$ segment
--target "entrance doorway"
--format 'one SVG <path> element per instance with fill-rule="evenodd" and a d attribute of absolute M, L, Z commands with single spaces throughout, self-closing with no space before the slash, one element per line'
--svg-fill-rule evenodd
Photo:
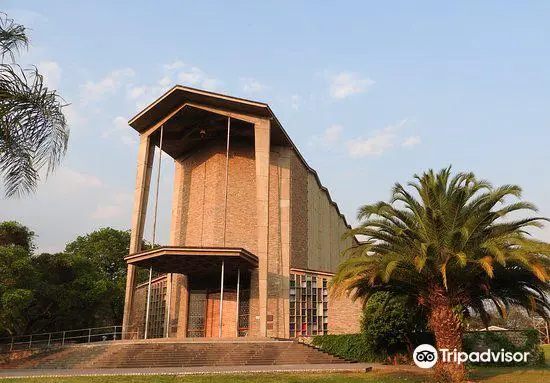
<path fill-rule="evenodd" d="M 189 296 L 189 307 L 188 316 L 187 337 L 204 337 L 215 338 L 219 337 L 220 319 L 220 291 L 191 290 Z M 250 294 L 249 289 L 240 289 L 238 307 L 237 306 L 237 294 L 235 289 L 224 289 L 223 298 L 222 326 L 222 337 L 248 336 L 249 314 L 249 298 Z"/>

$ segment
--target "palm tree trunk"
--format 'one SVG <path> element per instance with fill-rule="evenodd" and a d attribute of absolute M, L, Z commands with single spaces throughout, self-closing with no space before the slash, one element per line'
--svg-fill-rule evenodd
<path fill-rule="evenodd" d="M 429 298 L 431 309 L 428 320 L 428 325 L 434 332 L 437 349 L 445 349 L 462 351 L 462 330 L 461 323 L 457 315 L 453 311 L 445 290 L 440 286 L 435 286 L 432 290 Z M 444 363 L 440 358 L 435 367 L 436 380 L 444 382 L 462 382 L 467 380 L 467 372 L 464 365 L 451 362 Z"/>

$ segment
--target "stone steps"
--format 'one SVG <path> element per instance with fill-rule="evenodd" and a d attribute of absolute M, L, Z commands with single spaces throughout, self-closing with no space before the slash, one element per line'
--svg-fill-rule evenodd
<path fill-rule="evenodd" d="M 327 354 L 319 350 L 300 343 L 287 341 L 228 342 L 192 343 L 169 343 L 164 341 L 157 343 L 124 343 L 105 345 L 88 345 L 68 347 L 42 353 L 1 368 L 75 369 L 134 368 L 220 366 L 269 365 L 332 364 L 350 363 L 344 359 Z"/>

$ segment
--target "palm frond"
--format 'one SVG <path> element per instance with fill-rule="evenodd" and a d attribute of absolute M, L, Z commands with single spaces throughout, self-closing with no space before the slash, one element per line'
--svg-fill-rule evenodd
<path fill-rule="evenodd" d="M 546 316 L 550 315 L 550 287 L 548 283 L 550 276 L 550 244 L 531 238 L 526 234 L 530 228 L 541 228 L 547 218 L 529 216 L 511 219 L 512 214 L 536 212 L 536 206 L 526 201 L 508 201 L 521 198 L 521 188 L 515 185 L 493 186 L 485 180 L 478 180 L 472 172 L 462 172 L 453 176 L 450 167 L 437 172 L 430 170 L 421 175 L 414 175 L 412 182 L 407 183 L 412 193 L 399 183 L 394 185 L 390 201 L 362 206 L 358 211 L 359 227 L 349 231 L 349 235 L 362 235 L 365 240 L 344 252 L 345 261 L 339 267 L 331 285 L 335 291 L 344 292 L 355 298 L 367 300 L 376 292 L 384 291 L 393 294 L 408 294 L 415 301 L 428 305 L 433 291 L 446 291 L 447 298 L 454 306 L 467 307 L 486 321 L 490 316 L 485 308 L 492 304 L 504 315 L 509 306 L 516 305 Z"/>
<path fill-rule="evenodd" d="M 20 53 L 20 50 L 28 47 L 29 41 L 25 31 L 25 27 L 14 22 L 14 20 L 9 18 L 5 13 L 0 13 L 0 55 L 2 62 L 7 54 L 10 56 L 12 62 L 15 62 L 15 55 Z"/>
<path fill-rule="evenodd" d="M 44 86 L 43 78 L 35 68 L 26 71 L 15 65 L 0 64 L 0 172 L 3 176 L 5 185 L 5 192 L 8 197 L 17 196 L 34 191 L 39 178 L 38 173 L 41 169 L 45 169 L 46 176 L 55 169 L 65 154 L 68 142 L 69 132 L 62 110 L 64 103 L 61 97 L 55 92 Z"/>

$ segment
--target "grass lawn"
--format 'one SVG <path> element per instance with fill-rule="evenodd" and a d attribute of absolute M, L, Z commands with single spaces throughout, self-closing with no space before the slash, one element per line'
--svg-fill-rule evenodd
<path fill-rule="evenodd" d="M 246 375 L 222 375 L 200 376 L 127 376 L 56 378 L 26 378 L 10 379 L 9 381 L 20 383 L 97 383 L 103 382 L 116 383 L 236 383 L 303 383 L 312 382 L 343 383 L 371 383 L 424 382 L 427 376 L 420 374 L 415 374 L 408 372 L 398 372 L 392 373 L 384 371 L 377 371 L 369 373 L 336 373 L 330 374 L 318 373 L 298 374 L 292 373 L 270 374 Z"/>
<path fill-rule="evenodd" d="M 11 382 L 26 383 L 94 383 L 106 382 L 113 383 L 250 383 L 304 383 L 308 382 L 347 383 L 395 383 L 399 382 L 420 383 L 429 379 L 429 374 L 406 371 L 375 370 L 369 373 L 340 373 L 326 374 L 322 373 L 298 374 L 226 375 L 200 376 L 125 376 L 103 377 L 35 378 L 26 378 L 10 379 Z M 550 381 L 550 369 L 498 368 L 478 368 L 471 373 L 471 380 L 478 382 L 491 383 L 537 383 Z"/>
<path fill-rule="evenodd" d="M 546 365 L 550 366 L 550 344 L 547 344 L 542 346 L 543 349 L 545 354 Z"/>

